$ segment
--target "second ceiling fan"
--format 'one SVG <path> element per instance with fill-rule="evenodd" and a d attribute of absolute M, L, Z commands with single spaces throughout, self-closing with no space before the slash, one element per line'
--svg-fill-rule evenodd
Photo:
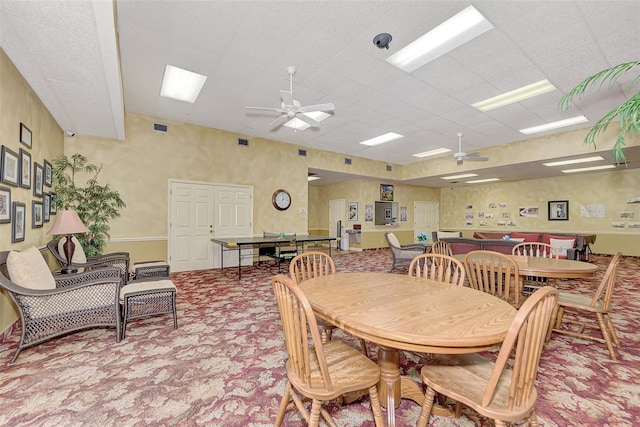
<path fill-rule="evenodd" d="M 295 67 L 289 66 L 287 69 L 290 84 L 289 91 L 284 90 L 280 90 L 281 104 L 280 108 L 260 107 L 244 107 L 248 109 L 274 111 L 280 113 L 280 116 L 270 123 L 269 128 L 274 129 L 293 119 L 297 119 L 312 127 L 318 127 L 321 123 L 312 116 L 335 111 L 335 105 L 332 103 L 319 104 L 304 106 L 298 101 L 293 99 L 293 76 L 296 71 Z"/>
<path fill-rule="evenodd" d="M 484 156 L 480 156 L 480 153 L 476 151 L 476 152 L 467 153 L 462 150 L 462 133 L 458 133 L 458 152 L 453 154 L 453 158 L 456 159 L 458 165 L 463 164 L 464 160 L 477 161 L 487 161 L 488 157 Z"/>

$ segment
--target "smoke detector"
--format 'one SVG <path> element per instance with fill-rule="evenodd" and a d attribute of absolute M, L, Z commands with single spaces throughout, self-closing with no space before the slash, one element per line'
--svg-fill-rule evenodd
<path fill-rule="evenodd" d="M 391 34 L 385 33 L 381 33 L 377 35 L 376 35 L 373 40 L 374 45 L 381 49 L 389 49 L 389 43 L 391 42 L 392 38 Z"/>

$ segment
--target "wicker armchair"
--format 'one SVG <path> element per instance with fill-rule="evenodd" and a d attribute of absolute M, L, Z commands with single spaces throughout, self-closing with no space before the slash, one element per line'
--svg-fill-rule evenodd
<path fill-rule="evenodd" d="M 121 324 L 118 301 L 121 278 L 121 271 L 116 268 L 103 268 L 75 274 L 57 275 L 53 277 L 55 284 L 55 289 L 34 289 L 17 285 L 8 278 L 7 260 L 10 251 L 2 251 L 0 255 L 0 288 L 4 289 L 18 308 L 21 325 L 21 335 L 16 352 L 10 363 L 14 362 L 23 348 L 35 345 L 52 338 L 78 330 L 95 327 L 116 327 L 116 342 L 120 341 L 120 332 Z"/>
<path fill-rule="evenodd" d="M 426 247 L 420 244 L 401 245 L 394 233 L 388 232 L 384 234 L 392 253 L 393 259 L 393 263 L 391 269 L 388 271 L 392 272 L 399 264 L 408 264 L 417 256 L 426 253 Z"/>
<path fill-rule="evenodd" d="M 92 269 L 98 267 L 117 267 L 121 272 L 123 284 L 127 284 L 129 273 L 129 268 L 130 260 L 129 253 L 125 252 L 115 252 L 97 256 L 86 257 L 86 263 L 77 262 L 72 260 L 70 266 L 73 267 L 83 269 Z M 47 243 L 48 248 L 61 267 L 67 266 L 67 260 L 64 254 L 59 252 L 59 243 L 60 239 L 54 239 Z M 75 251 L 82 250 L 81 247 L 77 242 Z"/>

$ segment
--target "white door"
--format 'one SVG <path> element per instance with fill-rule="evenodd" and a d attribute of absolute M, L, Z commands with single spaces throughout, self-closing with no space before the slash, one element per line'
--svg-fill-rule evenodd
<path fill-rule="evenodd" d="M 241 186 L 231 186 L 215 185 L 215 203 L 216 209 L 215 222 L 213 234 L 216 238 L 235 237 L 250 237 L 253 235 L 252 220 L 252 188 Z M 229 251 L 225 250 L 224 255 L 224 267 L 234 266 L 238 266 L 238 250 L 233 250 Z M 253 260 L 253 253 L 252 249 L 242 249 L 242 265 L 251 265 Z M 221 246 L 214 243 L 214 268 L 221 268 Z"/>
<path fill-rule="evenodd" d="M 437 231 L 439 227 L 439 204 L 435 202 L 414 201 L 414 242 L 418 242 L 415 236 L 420 232 L 424 232 L 428 234 L 430 242 L 432 238 L 432 231 Z"/>
<path fill-rule="evenodd" d="M 345 201 L 346 200 L 342 199 L 329 200 L 329 236 L 334 237 L 340 239 L 345 225 Z M 337 226 L 339 220 L 342 226 L 340 231 L 338 233 Z"/>
<path fill-rule="evenodd" d="M 213 252 L 211 239 L 213 235 L 213 229 L 214 195 L 213 186 L 205 184 L 178 182 L 170 182 L 169 261 L 172 271 L 187 271 L 213 268 Z"/>

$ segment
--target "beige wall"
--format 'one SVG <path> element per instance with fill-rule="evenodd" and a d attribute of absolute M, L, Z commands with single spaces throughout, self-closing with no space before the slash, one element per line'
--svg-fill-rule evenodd
<path fill-rule="evenodd" d="M 37 162 L 42 166 L 45 159 L 50 162 L 62 153 L 63 145 L 63 132 L 31 88 L 26 82 L 2 49 L 0 50 L 0 143 L 19 155 L 20 148 L 24 149 L 31 154 L 32 165 L 31 169 L 33 177 L 33 163 Z M 10 186 L 0 182 L 0 186 L 10 188 L 12 201 L 24 203 L 26 207 L 25 241 L 11 244 L 12 224 L 0 224 L 0 251 L 15 249 L 22 250 L 31 246 L 42 247 L 50 238 L 45 234 L 51 223 L 45 223 L 43 228 L 31 229 L 32 211 L 32 201 L 42 201 L 42 198 L 33 196 L 31 189 Z M 17 317 L 17 312 L 5 291 L 0 291 L 0 332 L 4 331 Z M 19 142 L 20 128 L 21 121 L 32 131 L 32 148 L 27 147 Z M 45 192 L 51 191 L 49 187 L 44 187 Z"/>
<path fill-rule="evenodd" d="M 619 250 L 626 255 L 640 256 L 640 228 L 629 228 L 629 223 L 640 223 L 640 204 L 627 204 L 627 200 L 632 197 L 640 197 L 640 168 L 610 172 L 604 172 L 525 181 L 479 185 L 471 187 L 454 187 L 442 189 L 440 204 L 440 229 L 466 231 L 464 235 L 472 235 L 473 230 L 500 231 L 535 231 L 593 233 L 597 235 L 596 243 L 591 247 L 595 253 L 614 253 Z M 569 219 L 565 221 L 548 221 L 548 200 L 569 200 Z M 604 217 L 598 218 L 583 216 L 581 205 L 604 204 Z M 519 207 L 536 206 L 540 209 L 537 217 L 519 217 Z M 498 226 L 498 221 L 515 221 L 515 226 Z M 634 218 L 621 218 L 621 212 L 633 212 Z M 612 228 L 612 222 L 621 222 L 625 224 L 624 228 Z M 504 203 L 506 208 L 492 208 L 488 205 Z M 468 212 L 473 218 L 464 218 Z M 484 218 L 479 217 L 480 212 L 484 212 Z M 492 214 L 494 218 L 487 218 L 487 214 Z M 479 225 L 482 221 L 486 222 L 486 226 Z M 502 217 L 506 214 L 510 215 L 508 219 Z M 472 208 L 466 209 L 469 204 Z"/>

